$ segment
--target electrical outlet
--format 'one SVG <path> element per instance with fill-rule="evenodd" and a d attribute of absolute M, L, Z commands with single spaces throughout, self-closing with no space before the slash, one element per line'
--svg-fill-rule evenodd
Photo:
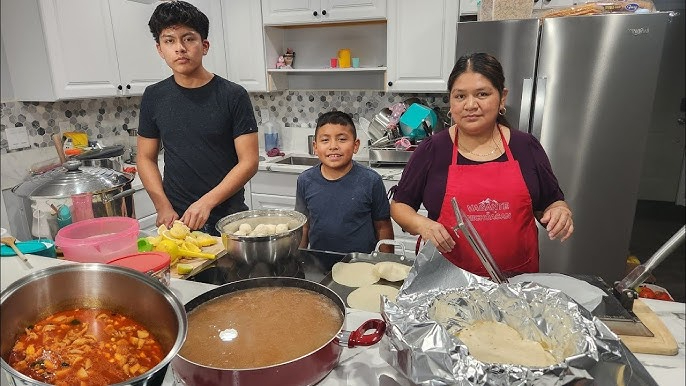
<path fill-rule="evenodd" d="M 21 126 L 17 127 L 8 127 L 5 129 L 5 133 L 8 146 L 8 149 L 12 150 L 17 149 L 21 149 L 26 148 L 31 146 L 29 140 L 27 127 Z"/>

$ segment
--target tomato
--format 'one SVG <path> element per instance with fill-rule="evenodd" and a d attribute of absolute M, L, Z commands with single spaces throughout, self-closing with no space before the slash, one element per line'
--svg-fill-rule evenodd
<path fill-rule="evenodd" d="M 672 300 L 669 295 L 665 292 L 661 291 L 658 291 L 654 294 L 656 295 L 655 299 L 668 301 L 672 301 Z"/>
<path fill-rule="evenodd" d="M 653 299 L 655 299 L 656 295 L 656 293 L 651 289 L 647 287 L 640 287 L 639 292 L 639 297 Z"/>

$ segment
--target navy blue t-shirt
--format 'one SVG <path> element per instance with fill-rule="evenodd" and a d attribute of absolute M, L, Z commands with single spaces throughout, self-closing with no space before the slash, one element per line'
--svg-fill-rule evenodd
<path fill-rule="evenodd" d="M 353 252 L 370 253 L 375 249 L 377 240 L 373 221 L 390 220 L 390 207 L 381 176 L 375 171 L 354 161 L 353 167 L 346 175 L 336 180 L 326 180 L 320 170 L 321 164 L 309 169 L 298 175 L 295 210 L 307 215 L 309 226 L 309 238 L 310 248 L 345 253 Z"/>
<path fill-rule="evenodd" d="M 257 132 L 257 125 L 248 93 L 243 87 L 215 75 L 207 84 L 197 88 L 185 88 L 177 84 L 172 76 L 146 88 L 142 96 L 138 135 L 148 138 L 160 138 L 164 148 L 164 167 L 163 188 L 174 209 L 181 216 L 190 205 L 219 184 L 238 162 L 238 158 L 233 139 L 244 134 Z M 224 216 L 247 209 L 244 200 L 244 190 L 242 189 L 228 199 L 217 206 L 212 210 L 207 223 L 213 228 L 215 223 Z"/>

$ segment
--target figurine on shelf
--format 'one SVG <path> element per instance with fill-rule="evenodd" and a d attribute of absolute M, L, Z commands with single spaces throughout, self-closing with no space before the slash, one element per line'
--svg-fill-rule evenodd
<path fill-rule="evenodd" d="M 285 66 L 282 68 L 292 69 L 293 67 L 293 63 L 295 55 L 295 53 L 291 48 L 287 48 L 287 52 L 283 55 L 285 62 Z"/>
<path fill-rule="evenodd" d="M 282 55 L 283 56 L 279 56 L 275 66 L 277 70 L 278 69 L 281 69 L 285 67 L 286 66 L 284 56 Z"/>

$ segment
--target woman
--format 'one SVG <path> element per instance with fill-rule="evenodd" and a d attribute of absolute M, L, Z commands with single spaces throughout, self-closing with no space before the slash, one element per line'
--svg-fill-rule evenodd
<path fill-rule="evenodd" d="M 487 276 L 487 272 L 465 238 L 457 236 L 453 230 L 456 220 L 450 201 L 454 196 L 461 209 L 469 218 L 503 272 L 509 275 L 527 272 L 538 272 L 539 259 L 536 220 L 544 225 L 550 239 L 566 240 L 573 232 L 572 212 L 566 203 L 547 156 L 540 143 L 530 134 L 512 129 L 504 116 L 507 93 L 502 67 L 494 57 L 483 52 L 460 57 L 453 69 L 447 82 L 450 95 L 450 117 L 455 124 L 423 141 L 411 157 L 394 192 L 391 208 L 392 218 L 406 231 L 432 242 L 443 255 L 456 265 L 475 274 Z M 428 218 L 416 213 L 421 204 L 428 210 Z"/>

